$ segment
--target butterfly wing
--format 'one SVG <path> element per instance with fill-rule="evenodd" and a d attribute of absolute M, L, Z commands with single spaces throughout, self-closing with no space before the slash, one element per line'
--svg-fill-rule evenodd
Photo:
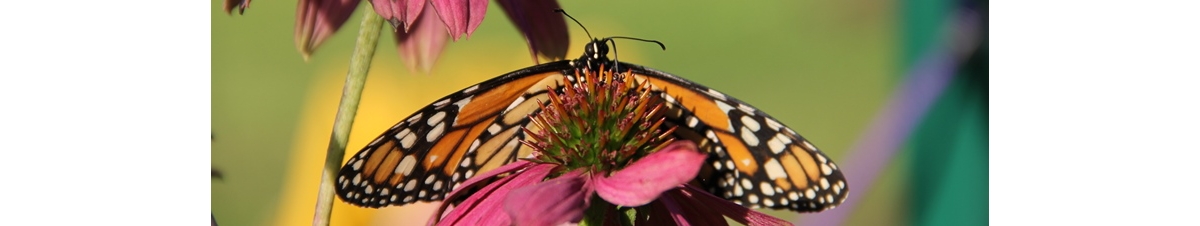
<path fill-rule="evenodd" d="M 621 67 L 629 69 L 639 82 L 650 82 L 653 89 L 660 93 L 668 103 L 666 124 L 679 126 L 676 132 L 679 138 L 695 141 L 701 150 L 710 153 L 708 164 L 702 169 L 698 182 L 713 194 L 746 206 L 793 210 L 803 212 L 818 211 L 831 208 L 841 203 L 848 194 L 844 176 L 835 164 L 807 140 L 772 117 L 752 106 L 720 92 L 671 74 L 637 65 L 621 63 Z"/>
<path fill-rule="evenodd" d="M 537 101 L 548 99 L 547 92 L 562 87 L 563 71 L 572 68 L 567 61 L 558 61 L 515 71 L 466 88 L 442 98 L 416 112 L 383 133 L 349 159 L 338 174 L 336 192 L 341 199 L 354 205 L 376 208 L 391 205 L 400 205 L 421 201 L 437 201 L 442 199 L 454 188 L 474 175 L 493 169 L 529 155 L 532 150 L 518 142 L 526 137 L 521 129 L 529 123 L 528 115 L 539 111 Z"/>

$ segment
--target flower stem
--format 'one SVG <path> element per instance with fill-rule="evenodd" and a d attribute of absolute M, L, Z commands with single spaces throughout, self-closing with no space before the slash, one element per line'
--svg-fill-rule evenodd
<path fill-rule="evenodd" d="M 323 168 L 316 206 L 313 224 L 315 226 L 325 226 L 329 225 L 334 197 L 334 189 L 336 177 L 343 158 L 349 135 L 350 129 L 355 117 L 371 62 L 376 49 L 384 20 L 372 8 L 367 8 L 364 12 L 359 32 L 350 62 L 349 68 L 329 144 L 325 163 Z"/>

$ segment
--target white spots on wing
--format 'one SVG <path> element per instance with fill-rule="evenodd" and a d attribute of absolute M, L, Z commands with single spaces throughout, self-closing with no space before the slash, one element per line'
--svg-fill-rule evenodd
<path fill-rule="evenodd" d="M 706 133 L 706 137 L 710 140 L 716 141 L 719 140 L 716 136 L 714 132 L 711 130 L 707 130 Z"/>
<path fill-rule="evenodd" d="M 804 141 L 802 141 L 802 146 L 803 144 L 805 148 L 811 151 L 817 151 L 817 148 L 809 142 L 806 140 Z M 820 157 L 820 162 L 824 163 L 826 160 L 822 157 Z M 819 157 L 819 155 L 817 156 Z"/>
<path fill-rule="evenodd" d="M 428 163 L 432 163 L 436 161 L 439 157 L 438 155 L 431 155 L 426 159 L 428 159 Z"/>
<path fill-rule="evenodd" d="M 405 149 L 411 149 L 414 144 L 415 144 L 416 136 L 410 133 L 409 135 L 401 137 L 399 137 L 401 143 L 401 147 Z"/>
<path fill-rule="evenodd" d="M 406 128 L 402 130 L 395 135 L 395 138 L 401 140 L 405 139 L 405 137 L 412 135 L 412 131 L 408 128 Z M 366 156 L 361 156 L 364 157 Z"/>
<path fill-rule="evenodd" d="M 741 181 L 741 186 L 745 188 L 746 189 L 753 189 L 753 184 L 749 179 L 745 178 L 744 177 Z"/>
<path fill-rule="evenodd" d="M 768 148 L 772 151 L 772 153 L 778 154 L 782 153 L 785 149 L 786 147 L 786 143 L 784 142 L 787 138 L 786 137 L 782 137 L 782 134 L 776 134 L 778 135 L 772 137 L 771 139 L 767 141 Z"/>
<path fill-rule="evenodd" d="M 477 140 L 474 140 L 468 150 L 468 153 L 471 153 L 475 151 L 480 145 L 480 143 L 481 143 L 479 139 L 475 139 Z M 467 162 L 471 162 L 469 161 L 464 161 L 464 163 Z M 465 168 L 465 165 L 464 166 Z"/>
<path fill-rule="evenodd" d="M 431 174 L 424 180 L 425 184 L 429 184 L 433 183 L 436 178 L 437 177 L 433 174 Z"/>
<path fill-rule="evenodd" d="M 449 98 L 444 98 L 432 104 L 432 105 L 436 106 L 436 109 L 440 109 L 444 107 L 445 107 L 446 104 L 449 104 L 450 100 Z"/>
<path fill-rule="evenodd" d="M 764 121 L 765 121 L 767 126 L 772 129 L 778 131 L 783 127 L 783 125 L 779 123 L 779 122 L 773 119 L 768 117 L 764 117 Z"/>
<path fill-rule="evenodd" d="M 471 97 L 467 97 L 453 103 L 455 104 L 453 105 L 457 105 L 460 109 L 469 103 L 473 97 L 473 96 Z"/>
<path fill-rule="evenodd" d="M 489 126 L 487 130 L 489 134 L 493 134 L 491 135 L 498 134 L 500 131 L 501 133 L 502 128 L 499 124 L 493 124 Z"/>
<path fill-rule="evenodd" d="M 719 109 L 723 112 L 727 114 L 733 110 L 735 108 L 722 101 L 716 101 L 715 103 Z"/>
<path fill-rule="evenodd" d="M 726 101 L 726 96 L 723 94 L 713 89 L 708 89 L 707 92 L 710 96 L 714 98 L 722 101 Z"/>
<path fill-rule="evenodd" d="M 410 175 L 415 167 L 417 160 L 413 155 L 406 155 L 401 161 L 397 167 L 395 168 L 394 173 L 402 174 L 402 175 L 406 176 Z"/>
<path fill-rule="evenodd" d="M 822 177 L 819 182 L 820 184 L 822 189 L 828 189 L 830 184 L 828 183 L 827 179 Z"/>
<path fill-rule="evenodd" d="M 422 113 L 417 113 L 414 115 L 409 117 L 406 121 L 408 123 L 414 123 L 422 119 L 423 115 Z"/>
<path fill-rule="evenodd" d="M 767 196 L 773 196 L 775 195 L 775 191 L 774 190 L 768 182 L 761 182 L 759 186 L 761 193 Z"/>
<path fill-rule="evenodd" d="M 507 113 L 508 112 L 525 102 L 526 98 L 522 96 L 523 97 L 520 97 L 511 103 L 509 104 L 511 105 L 507 106 L 503 112 Z"/>
<path fill-rule="evenodd" d="M 748 116 L 745 116 L 741 117 L 741 121 L 744 126 L 752 131 L 756 131 L 760 130 L 761 127 L 759 123 L 752 117 L 747 115 Z"/>
<path fill-rule="evenodd" d="M 748 201 L 751 203 L 757 203 L 759 202 L 759 198 L 758 196 L 754 194 L 750 194 L 748 197 Z"/>
<path fill-rule="evenodd" d="M 751 147 L 758 146 L 759 142 L 759 141 L 756 135 L 750 129 L 746 127 L 742 127 L 740 134 L 742 138 L 746 145 L 751 146 Z"/>
<path fill-rule="evenodd" d="M 439 138 L 441 138 L 440 137 L 444 131 L 445 127 L 445 123 L 439 123 L 430 130 L 426 135 L 426 141 L 428 142 L 432 142 Z"/>
<path fill-rule="evenodd" d="M 780 178 L 786 178 L 787 176 L 786 170 L 782 166 L 780 162 L 776 159 L 769 159 L 763 166 L 765 171 L 769 179 L 773 180 Z"/>
<path fill-rule="evenodd" d="M 443 182 L 441 181 L 436 181 L 433 185 L 432 189 L 436 191 L 437 190 L 441 190 L 442 188 Z"/>
<path fill-rule="evenodd" d="M 821 169 L 824 175 L 828 176 L 831 175 L 832 171 L 828 164 L 822 164 L 821 167 Z"/>
<path fill-rule="evenodd" d="M 442 111 L 438 111 L 438 112 L 431 116 L 430 116 L 428 120 L 426 121 L 428 125 L 432 126 L 436 124 L 440 123 L 445 119 L 446 113 L 447 112 Z"/>
<path fill-rule="evenodd" d="M 411 179 L 406 182 L 404 187 L 404 191 L 409 192 L 413 191 L 416 187 L 416 180 L 413 180 Z"/>
<path fill-rule="evenodd" d="M 466 88 L 460 92 L 463 93 L 468 94 L 478 89 L 479 85 L 477 84 L 470 87 Z"/>
<path fill-rule="evenodd" d="M 805 197 L 810 200 L 815 199 L 816 197 L 815 191 L 811 188 L 807 189 L 806 189 L 805 193 Z"/>
<path fill-rule="evenodd" d="M 749 115 L 755 115 L 754 113 L 756 109 L 748 105 L 744 104 L 738 104 L 738 109 Z"/>
<path fill-rule="evenodd" d="M 363 162 L 362 160 L 355 160 L 351 165 L 352 169 L 356 171 L 360 170 L 361 166 L 362 166 Z"/>

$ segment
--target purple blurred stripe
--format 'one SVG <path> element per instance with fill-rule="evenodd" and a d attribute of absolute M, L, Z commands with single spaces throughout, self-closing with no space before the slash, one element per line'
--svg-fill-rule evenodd
<path fill-rule="evenodd" d="M 956 63 L 951 52 L 942 48 L 930 52 L 913 68 L 904 84 L 898 89 L 886 106 L 875 119 L 865 135 L 860 138 L 844 160 L 839 162 L 851 191 L 845 202 L 836 208 L 818 213 L 805 215 L 797 225 L 829 226 L 842 225 L 850 214 L 862 202 L 862 198 L 872 187 L 879 175 L 908 138 L 915 126 L 942 92 L 953 77 Z"/>

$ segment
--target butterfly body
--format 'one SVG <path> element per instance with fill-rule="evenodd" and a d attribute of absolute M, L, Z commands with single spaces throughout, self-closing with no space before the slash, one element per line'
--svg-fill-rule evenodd
<path fill-rule="evenodd" d="M 634 64 L 612 61 L 607 58 L 607 38 L 588 43 L 582 58 L 552 62 L 510 72 L 453 93 L 425 107 L 389 129 L 353 156 L 340 171 L 336 186 L 339 198 L 355 205 L 373 208 L 424 201 L 441 201 L 450 191 L 470 177 L 531 155 L 532 149 L 520 143 L 527 137 L 520 129 L 529 125 L 529 115 L 539 113 L 538 102 L 547 100 L 549 92 L 560 92 L 565 85 L 575 85 L 581 78 L 576 73 L 595 73 L 603 68 L 617 71 L 626 79 L 633 79 L 640 83 L 649 83 L 653 93 L 664 97 L 667 106 L 665 126 L 676 126 L 676 139 L 695 141 L 701 151 L 709 153 L 707 162 L 694 182 L 715 195 L 743 205 L 807 212 L 832 208 L 844 200 L 848 192 L 843 175 L 832 161 L 796 132 L 760 110 L 723 93 L 668 73 Z"/>

